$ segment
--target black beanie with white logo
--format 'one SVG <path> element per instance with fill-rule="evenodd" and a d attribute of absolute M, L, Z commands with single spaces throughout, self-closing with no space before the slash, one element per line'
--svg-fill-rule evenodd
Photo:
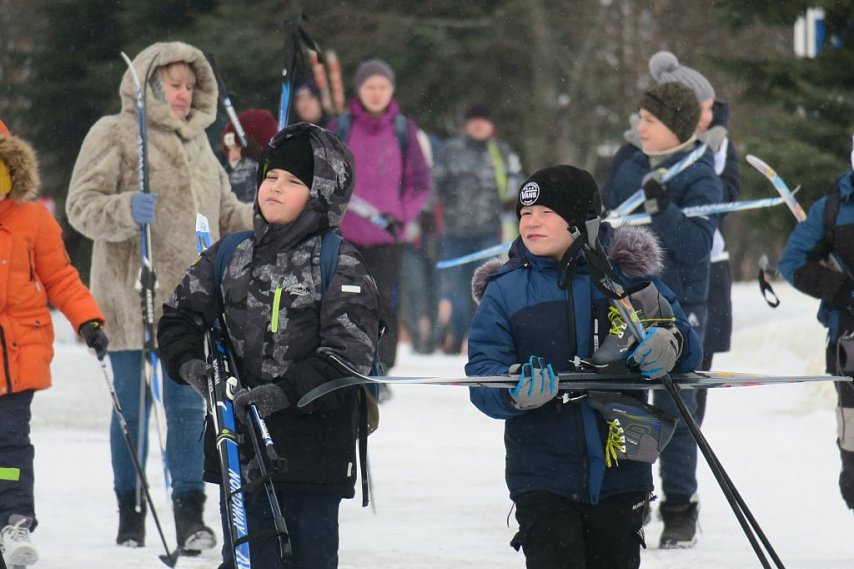
<path fill-rule="evenodd" d="M 590 172 L 568 165 L 558 165 L 541 169 L 535 173 L 522 184 L 517 198 L 516 207 L 517 218 L 521 218 L 521 209 L 526 206 L 540 205 L 549 208 L 565 219 L 570 226 L 576 226 L 583 231 L 585 221 L 600 214 L 602 209 L 601 199 L 597 185 Z"/>

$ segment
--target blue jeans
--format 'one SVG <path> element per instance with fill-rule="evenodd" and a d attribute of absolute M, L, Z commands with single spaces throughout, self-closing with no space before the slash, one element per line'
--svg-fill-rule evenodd
<path fill-rule="evenodd" d="M 432 344 L 437 312 L 436 286 L 437 272 L 434 261 L 423 251 L 407 245 L 404 250 L 402 259 L 401 280 L 402 295 L 406 303 L 407 327 L 413 340 L 413 346 Z M 422 338 L 419 322 L 422 318 L 426 318 L 430 323 L 430 337 Z"/>
<path fill-rule="evenodd" d="M 35 529 L 34 495 L 34 448 L 30 440 L 31 405 L 33 400 L 34 391 L 25 391 L 18 393 L 13 393 L 0 397 L 0 468 L 18 469 L 18 480 L 0 479 L 0 528 L 6 525 L 10 516 L 14 514 L 31 517 L 34 519 L 31 529 Z"/>
<path fill-rule="evenodd" d="M 336 569 L 338 564 L 339 530 L 338 519 L 341 496 L 280 490 L 276 492 L 289 534 L 293 555 L 289 563 L 281 561 L 277 536 L 269 536 L 256 541 L 251 539 L 254 535 L 274 530 L 271 510 L 265 491 L 259 487 L 257 492 L 246 497 L 246 509 L 252 567 L 262 567 L 266 569 Z M 234 564 L 229 521 L 226 513 L 224 498 L 221 489 L 220 498 L 220 509 L 224 536 L 222 550 L 223 562 L 218 569 L 234 569 Z"/>
<path fill-rule="evenodd" d="M 480 261 L 440 270 L 442 284 L 442 298 L 451 302 L 452 312 L 450 328 L 455 339 L 460 340 L 467 336 L 468 330 L 475 306 L 472 297 L 472 289 L 471 285 L 474 272 L 484 261 Z M 488 235 L 460 237 L 447 236 L 442 242 L 442 259 L 452 259 L 499 244 L 497 233 Z"/>
<path fill-rule="evenodd" d="M 661 454 L 659 459 L 662 491 L 666 500 L 671 503 L 684 503 L 689 501 L 697 489 L 696 469 L 697 465 L 697 445 L 691 433 L 668 392 L 663 390 L 654 390 L 653 401 L 654 405 L 680 419 L 674 432 L 672 439 Z M 683 307 L 700 339 L 700 346 L 703 342 L 706 319 L 705 306 L 688 305 Z M 681 397 L 693 417 L 697 421 L 697 390 L 680 390 Z"/>
<path fill-rule="evenodd" d="M 168 432 L 165 457 L 172 483 L 173 497 L 197 490 L 204 491 L 204 483 L 202 479 L 204 449 L 201 437 L 203 430 L 205 404 L 201 396 L 189 386 L 176 383 L 164 374 L 162 379 L 164 405 Z M 142 350 L 123 350 L 109 353 L 114 374 L 114 386 L 134 444 L 139 450 L 138 427 L 140 404 L 140 387 L 142 368 Z M 111 456 L 114 475 L 114 489 L 118 497 L 135 491 L 137 475 L 118 421 L 114 411 L 112 417 L 110 431 Z M 147 433 L 151 402 L 148 396 L 145 411 L 145 433 Z M 148 439 L 145 435 L 142 445 L 143 469 L 147 455 Z"/>

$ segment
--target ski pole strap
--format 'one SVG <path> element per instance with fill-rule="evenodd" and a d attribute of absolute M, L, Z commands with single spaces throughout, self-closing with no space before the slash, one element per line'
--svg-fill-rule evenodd
<path fill-rule="evenodd" d="M 758 271 L 758 281 L 761 293 L 766 302 L 770 307 L 775 308 L 780 305 L 780 301 L 773 289 L 771 285 L 766 279 L 764 270 L 761 266 Z"/>
<path fill-rule="evenodd" d="M 359 421 L 358 434 L 359 456 L 359 465 L 361 481 L 362 495 L 362 507 L 367 507 L 369 504 L 369 485 L 368 480 L 367 457 L 368 419 L 367 399 L 368 395 L 365 389 L 359 389 Z"/>

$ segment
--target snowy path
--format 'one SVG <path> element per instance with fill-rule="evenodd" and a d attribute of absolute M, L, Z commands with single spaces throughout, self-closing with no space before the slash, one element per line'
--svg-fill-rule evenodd
<path fill-rule="evenodd" d="M 382 407 L 381 429 L 370 440 L 378 515 L 359 507 L 359 499 L 345 503 L 341 517 L 341 569 L 406 567 L 410 569 L 524 568 L 523 558 L 507 545 L 515 530 L 515 520 L 505 525 L 510 506 L 503 480 L 502 424 L 480 414 L 469 403 L 466 389 L 437 386 L 397 387 L 393 399 Z M 854 567 L 854 520 L 840 498 L 837 483 L 839 457 L 835 445 L 834 398 L 829 384 L 715 390 L 710 394 L 705 434 L 788 568 L 837 569 Z M 149 515 L 147 547 L 136 551 L 113 546 L 117 521 L 107 438 L 110 402 L 97 361 L 80 346 L 67 341 L 58 345 L 54 368 L 55 387 L 35 396 L 33 434 L 36 450 L 37 508 L 41 524 L 33 535 L 42 559 L 35 567 L 43 569 L 163 568 L 156 556 L 163 551 Z M 795 374 L 822 370 L 823 332 L 814 317 L 816 303 L 780 283 L 776 285 L 783 304 L 775 311 L 765 306 L 753 282 L 735 287 L 736 350 L 715 360 L 717 369 L 777 372 Z M 752 568 L 760 566 L 705 463 L 700 464 L 701 538 L 693 551 L 657 551 L 661 524 L 654 520 L 646 530 L 650 548 L 643 553 L 642 568 Z M 395 374 L 460 374 L 464 358 L 413 355 L 403 346 Z M 163 492 L 158 455 L 152 454 L 147 471 L 169 542 L 174 544 L 173 525 Z M 181 558 L 177 567 L 216 569 L 219 555 L 211 551 L 198 558 Z M 214 488 L 209 488 L 208 523 L 219 530 Z"/>

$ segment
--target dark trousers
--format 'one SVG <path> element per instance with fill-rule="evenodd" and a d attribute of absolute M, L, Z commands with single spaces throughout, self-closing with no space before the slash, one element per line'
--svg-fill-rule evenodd
<path fill-rule="evenodd" d="M 31 443 L 30 438 L 31 404 L 33 400 L 33 391 L 18 392 L 0 397 L 0 468 L 4 474 L 0 478 L 0 529 L 7 524 L 9 516 L 15 514 L 32 517 L 34 521 L 31 529 L 35 529 L 34 496 L 34 448 Z"/>
<path fill-rule="evenodd" d="M 380 360 L 387 372 L 394 365 L 398 338 L 398 318 L 400 283 L 400 275 L 404 245 L 399 244 L 391 245 L 365 246 L 357 246 L 368 270 L 376 282 L 379 291 L 381 304 L 380 309 L 380 316 L 388 327 L 380 343 Z"/>
<path fill-rule="evenodd" d="M 338 517 L 341 497 L 336 495 L 295 492 L 279 490 L 276 494 L 289 532 L 293 555 L 289 563 L 281 561 L 278 537 L 272 536 L 250 541 L 251 566 L 267 569 L 336 569 L 338 565 L 339 530 Z M 274 530 L 272 511 L 263 489 L 246 498 L 246 509 L 249 537 Z M 222 550 L 223 562 L 218 569 L 235 569 L 230 533 L 230 524 L 226 514 L 223 497 L 221 492 L 220 506 L 224 537 Z"/>
<path fill-rule="evenodd" d="M 527 569 L 637 569 L 640 565 L 640 546 L 644 544 L 642 523 L 648 503 L 648 493 L 640 492 L 621 494 L 603 499 L 596 505 L 585 504 L 545 491 L 523 493 L 516 498 L 516 516 L 520 529 L 510 544 L 517 550 L 521 547 L 525 555 Z"/>

